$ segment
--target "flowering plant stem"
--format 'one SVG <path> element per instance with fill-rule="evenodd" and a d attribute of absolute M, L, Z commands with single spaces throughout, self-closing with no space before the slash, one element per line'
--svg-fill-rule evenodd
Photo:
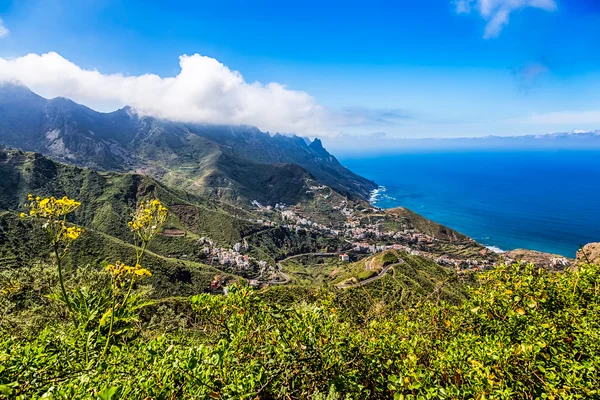
<path fill-rule="evenodd" d="M 100 362 L 105 356 L 111 339 L 114 321 L 114 316 L 117 309 L 118 309 L 116 301 L 117 293 L 117 288 L 118 284 L 117 279 L 113 276 L 112 282 L 113 290 L 113 299 L 111 307 L 111 314 L 109 326 L 109 331 L 107 335 L 106 342 L 101 355 L 97 362 Z M 141 248 L 136 245 L 136 267 L 140 265 L 143 255 L 145 254 L 146 248 L 150 238 L 145 238 L 142 234 L 141 236 L 138 231 L 135 236 L 139 236 L 142 244 Z M 132 289 L 135 278 L 135 276 L 131 275 L 130 281 L 128 286 L 128 290 L 125 296 L 121 305 L 126 305 Z"/>
<path fill-rule="evenodd" d="M 53 246 L 54 253 L 56 260 L 57 267 L 58 271 L 60 286 L 63 298 L 68 308 L 75 327 L 79 326 L 75 314 L 73 308 L 65 289 L 64 280 L 62 272 L 62 258 L 59 254 L 58 248 L 58 244 L 54 243 Z"/>

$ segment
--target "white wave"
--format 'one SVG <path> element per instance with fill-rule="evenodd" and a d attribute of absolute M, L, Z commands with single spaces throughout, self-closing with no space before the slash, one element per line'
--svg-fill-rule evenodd
<path fill-rule="evenodd" d="M 507 252 L 496 246 L 490 245 L 492 246 L 486 246 L 488 245 L 484 246 L 495 253 L 501 254 Z"/>
<path fill-rule="evenodd" d="M 379 187 L 373 190 L 370 195 L 369 202 L 369 203 L 373 204 L 377 202 L 385 191 L 388 190 L 383 186 L 379 186 Z"/>

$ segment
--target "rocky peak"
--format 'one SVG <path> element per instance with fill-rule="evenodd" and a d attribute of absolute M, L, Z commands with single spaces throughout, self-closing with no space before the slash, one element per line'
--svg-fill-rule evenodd
<path fill-rule="evenodd" d="M 330 156 L 330 155 L 323 146 L 321 141 L 319 138 L 315 138 L 309 146 L 309 148 L 319 155 L 319 156 L 326 157 Z"/>
<path fill-rule="evenodd" d="M 319 149 L 324 149 L 322 143 L 322 142 L 319 138 L 315 138 L 310 145 L 310 147 L 316 150 Z"/>

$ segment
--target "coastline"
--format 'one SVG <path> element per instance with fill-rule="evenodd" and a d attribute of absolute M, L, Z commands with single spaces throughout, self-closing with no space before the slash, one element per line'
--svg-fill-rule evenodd
<path fill-rule="evenodd" d="M 434 153 L 375 155 L 364 155 L 342 158 L 342 165 L 380 185 L 370 194 L 370 203 L 376 207 L 386 209 L 402 206 L 430 220 L 454 229 L 472 238 L 483 245 L 496 247 L 506 251 L 522 248 L 574 258 L 581 244 L 600 241 L 600 211 L 595 200 L 600 196 L 600 186 L 591 184 L 600 176 L 599 151 L 544 152 L 508 151 L 481 154 L 449 151 Z"/>
<path fill-rule="evenodd" d="M 411 209 L 400 204 L 396 205 L 393 207 L 381 207 L 376 203 L 382 198 L 387 198 L 388 200 L 397 201 L 396 198 L 386 194 L 388 188 L 379 184 L 377 188 L 372 190 L 369 197 L 369 204 L 374 207 L 380 209 L 389 209 L 397 207 L 403 207 Z M 516 250 L 520 248 L 518 248 L 507 250 L 501 248 L 496 245 L 482 242 L 481 241 L 470 236 L 466 235 L 488 249 L 498 254 L 504 254 L 512 250 Z M 443 224 L 439 222 L 429 218 L 422 216 L 436 223 Z M 452 229 L 457 230 L 451 226 L 447 226 Z"/>

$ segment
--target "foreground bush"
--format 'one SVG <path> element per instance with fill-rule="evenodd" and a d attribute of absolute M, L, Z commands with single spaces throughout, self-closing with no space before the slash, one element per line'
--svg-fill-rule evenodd
<path fill-rule="evenodd" d="M 169 334 L 147 341 L 139 337 L 112 344 L 105 360 L 92 368 L 86 367 L 85 350 L 77 342 L 75 333 L 65 324 L 50 324 L 33 339 L 19 338 L 3 331 L 0 344 L 0 392 L 11 398 L 33 398 L 50 395 L 54 398 L 170 399 L 183 398 L 324 398 L 449 398 L 600 398 L 600 310 L 598 302 L 600 267 L 589 265 L 576 271 L 557 274 L 522 266 L 503 267 L 481 276 L 481 286 L 474 291 L 470 300 L 459 306 L 422 304 L 395 315 L 384 316 L 363 326 L 342 320 L 337 312 L 335 294 L 314 303 L 285 308 L 267 304 L 253 290 L 240 286 L 231 287 L 227 296 L 198 295 L 189 300 L 200 322 L 195 335 Z"/>
<path fill-rule="evenodd" d="M 0 397 L 15 399 L 184 399 L 347 399 L 493 399 L 575 399 L 600 398 L 600 266 L 584 265 L 573 271 L 554 273 L 528 265 L 502 266 L 478 276 L 480 282 L 460 306 L 426 301 L 397 311 L 375 303 L 369 319 L 357 319 L 347 314 L 349 297 L 342 292 L 319 291 L 311 294 L 310 301 L 285 307 L 266 300 L 270 297 L 241 285 L 230 285 L 225 296 L 203 295 L 151 302 L 135 280 L 151 273 L 139 266 L 146 246 L 167 214 L 157 201 L 141 205 L 130 226 L 139 242 L 136 252 L 138 262 L 133 267 L 118 263 L 109 265 L 104 272 L 81 268 L 66 274 L 56 262 L 51 267 L 40 265 L 24 272 L 2 272 L 0 283 Z M 56 231 L 67 232 L 69 228 L 63 217 Z"/>

